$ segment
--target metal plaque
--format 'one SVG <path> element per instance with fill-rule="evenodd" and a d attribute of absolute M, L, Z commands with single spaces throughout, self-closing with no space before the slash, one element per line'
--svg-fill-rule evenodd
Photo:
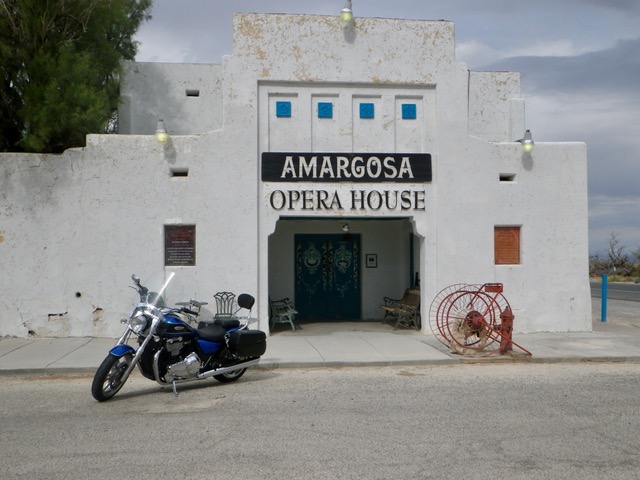
<path fill-rule="evenodd" d="M 196 225 L 165 225 L 165 266 L 195 266 L 196 238 Z"/>

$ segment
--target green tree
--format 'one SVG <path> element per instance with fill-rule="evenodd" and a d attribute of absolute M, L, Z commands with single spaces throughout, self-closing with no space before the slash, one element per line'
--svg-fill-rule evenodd
<path fill-rule="evenodd" d="M 85 146 L 85 136 L 89 133 L 104 133 L 113 127 L 119 102 L 119 77 L 123 60 L 133 60 L 137 51 L 137 43 L 133 39 L 141 23 L 151 18 L 149 13 L 153 0 L 0 0 L 0 151 L 60 152 L 67 148 Z"/>

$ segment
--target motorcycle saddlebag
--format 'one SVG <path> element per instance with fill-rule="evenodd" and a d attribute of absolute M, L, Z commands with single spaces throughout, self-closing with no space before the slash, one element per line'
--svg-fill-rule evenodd
<path fill-rule="evenodd" d="M 231 352 L 241 358 L 258 357 L 264 354 L 266 350 L 266 335 L 264 332 L 257 330 L 241 330 L 237 331 L 234 331 L 229 334 L 229 348 Z"/>

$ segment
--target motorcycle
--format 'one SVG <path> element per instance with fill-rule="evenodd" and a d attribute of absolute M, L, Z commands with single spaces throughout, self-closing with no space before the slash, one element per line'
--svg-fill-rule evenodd
<path fill-rule="evenodd" d="M 98 368 L 93 380 L 91 390 L 93 397 L 100 402 L 108 400 L 119 392 L 137 365 L 144 377 L 163 385 L 172 385 L 174 394 L 178 395 L 176 384 L 212 378 L 224 383 L 236 381 L 244 374 L 247 368 L 258 364 L 260 357 L 266 352 L 266 334 L 260 330 L 248 330 L 248 323 L 255 300 L 250 294 L 240 294 L 237 299 L 238 308 L 232 317 L 221 319 L 200 319 L 195 327 L 191 324 L 201 316 L 200 308 L 207 303 L 195 301 L 176 303 L 177 307 L 167 307 L 165 300 L 169 286 L 175 278 L 175 272 L 169 272 L 160 278 L 160 287 L 153 290 L 142 284 L 139 277 L 132 275 L 133 289 L 137 290 L 139 298 L 129 318 L 121 321 L 127 325 L 125 331 Z M 242 323 L 237 315 L 241 309 L 248 310 L 247 321 Z M 136 349 L 129 344 L 137 343 Z"/>

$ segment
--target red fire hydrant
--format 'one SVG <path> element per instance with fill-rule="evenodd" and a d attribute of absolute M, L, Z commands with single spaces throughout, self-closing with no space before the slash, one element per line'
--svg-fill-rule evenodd
<path fill-rule="evenodd" d="M 501 324 L 501 330 L 500 353 L 503 354 L 512 350 L 512 330 L 513 326 L 514 316 L 509 306 L 500 314 Z"/>

